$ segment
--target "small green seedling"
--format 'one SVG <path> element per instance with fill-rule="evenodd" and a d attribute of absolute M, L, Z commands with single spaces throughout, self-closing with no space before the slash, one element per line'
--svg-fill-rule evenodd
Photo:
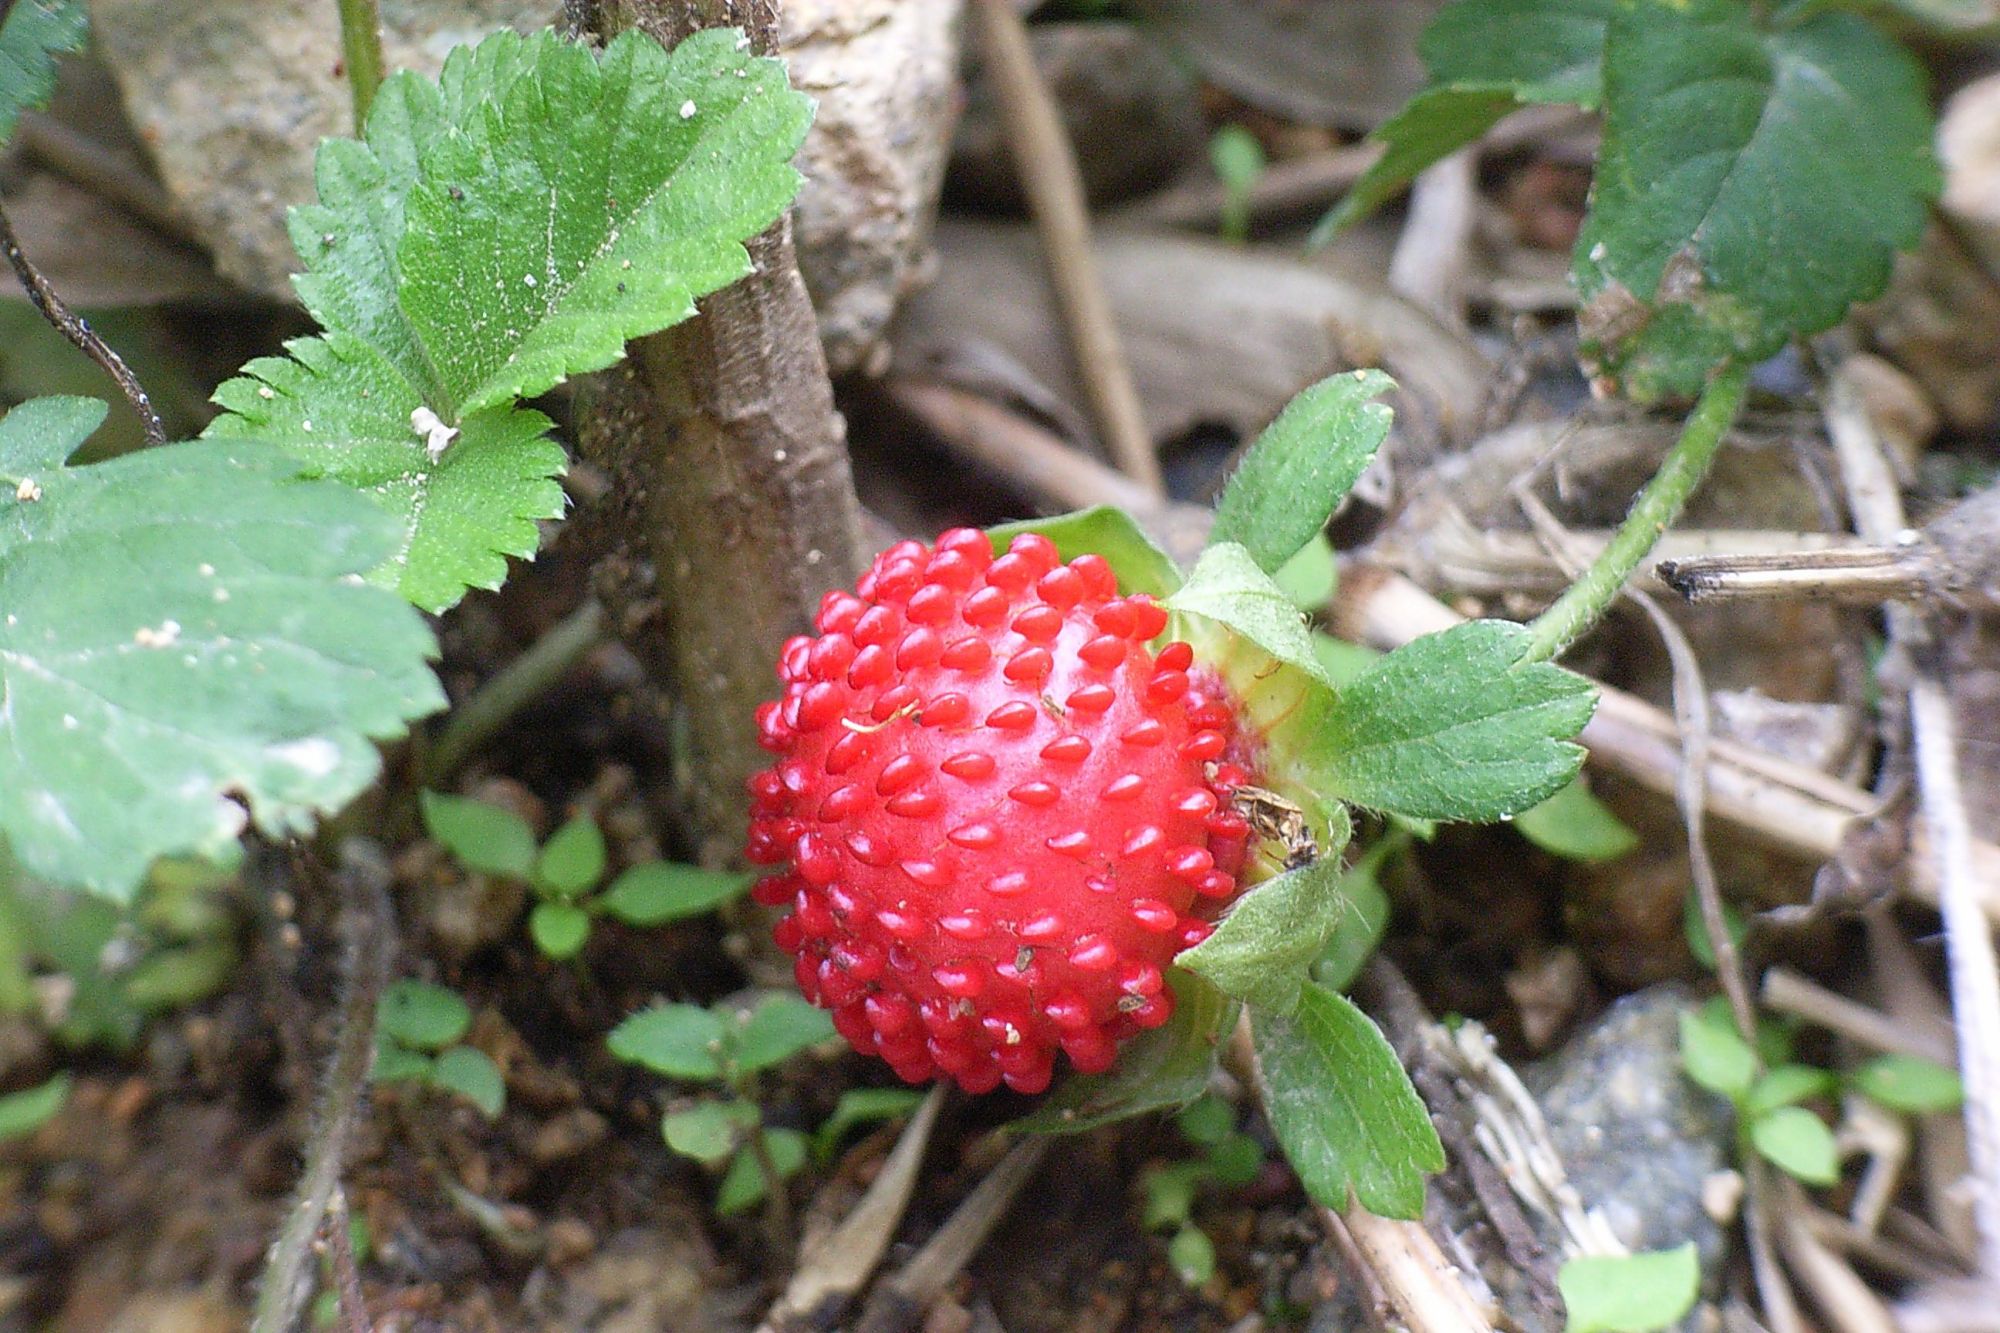
<path fill-rule="evenodd" d="M 1681 1049 L 1684 1071 L 1696 1083 L 1729 1099 L 1737 1109 L 1740 1151 L 1755 1153 L 1807 1185 L 1830 1186 L 1839 1179 L 1839 1149 L 1824 1119 L 1802 1103 L 1830 1099 L 1842 1092 L 1862 1095 L 1890 1110 L 1911 1115 L 1953 1110 L 1963 1099 L 1963 1090 L 1955 1071 L 1908 1054 L 1878 1056 L 1845 1075 L 1792 1060 L 1791 1033 L 1777 1024 L 1760 1019 L 1756 1050 L 1738 1034 L 1726 1004 L 1719 998 L 1681 1017 Z"/>
<path fill-rule="evenodd" d="M 412 1082 L 454 1093 L 473 1103 L 488 1119 L 497 1118 L 505 1106 L 505 1085 L 498 1068 L 485 1053 L 462 1042 L 471 1024 L 471 1011 L 463 999 L 449 989 L 426 982 L 405 979 L 389 985 L 378 1002 L 376 1013 L 376 1053 L 372 1077 L 377 1083 Z"/>
<path fill-rule="evenodd" d="M 1234 1108 L 1213 1094 L 1205 1094 L 1176 1115 L 1175 1120 L 1183 1136 L 1202 1151 L 1198 1155 L 1153 1168 L 1140 1180 L 1143 1194 L 1142 1221 L 1149 1231 L 1173 1233 L 1168 1245 L 1168 1259 L 1177 1275 L 1190 1287 L 1205 1285 L 1215 1274 L 1216 1255 L 1212 1240 L 1193 1220 L 1192 1213 L 1198 1194 L 1205 1188 L 1236 1188 L 1253 1182 L 1263 1170 L 1265 1156 L 1261 1145 L 1237 1129 Z"/>
<path fill-rule="evenodd" d="M 55 1116 L 66 1102 L 71 1087 L 71 1076 L 66 1072 L 61 1072 L 35 1087 L 0 1096 L 0 1143 L 30 1135 Z"/>
<path fill-rule="evenodd" d="M 614 1056 L 677 1080 L 712 1087 L 716 1095 L 698 1095 L 675 1103 L 662 1118 L 662 1134 L 669 1148 L 722 1173 L 715 1204 L 718 1215 L 734 1215 L 775 1196 L 784 1183 L 803 1169 L 812 1155 L 826 1161 L 843 1135 L 859 1125 L 907 1114 L 922 1096 L 906 1089 L 862 1089 L 848 1092 L 814 1137 L 794 1128 L 768 1125 L 758 1095 L 759 1076 L 790 1058 L 837 1035 L 829 1014 L 792 995 L 776 992 L 747 1007 L 730 1001 L 707 1008 L 685 1003 L 657 1006 L 629 1017 L 610 1034 L 607 1042 Z"/>
<path fill-rule="evenodd" d="M 421 795 L 427 831 L 469 870 L 527 884 L 539 900 L 529 914 L 529 934 L 543 955 L 558 962 L 576 957 L 587 944 L 595 918 L 604 914 L 633 927 L 651 927 L 711 912 L 745 892 L 753 876 L 709 871 L 697 867 L 657 861 L 631 866 L 603 886 L 608 857 L 603 834 L 594 820 L 584 814 L 568 820 L 539 848 L 526 821 L 499 806 L 463 797 L 427 792 Z"/>
<path fill-rule="evenodd" d="M 1212 137 L 1209 144 L 1210 161 L 1225 189 L 1220 231 L 1224 239 L 1240 244 L 1248 239 L 1250 223 L 1250 192 L 1265 169 L 1266 159 L 1262 145 L 1252 133 L 1240 125 L 1230 124 L 1222 127 Z"/>

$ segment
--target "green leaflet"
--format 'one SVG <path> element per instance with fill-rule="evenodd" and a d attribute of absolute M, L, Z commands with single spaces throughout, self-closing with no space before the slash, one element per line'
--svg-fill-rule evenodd
<path fill-rule="evenodd" d="M 0 146 L 11 137 L 21 111 L 44 106 L 55 87 L 56 55 L 83 50 L 89 26 L 82 0 L 16 0 L 0 27 Z"/>
<path fill-rule="evenodd" d="M 446 609 L 470 587 L 498 586 L 508 557 L 534 553 L 538 521 L 560 515 L 563 454 L 542 416 L 514 404 L 618 359 L 627 340 L 666 328 L 694 314 L 694 301 L 749 271 L 742 241 L 766 227 L 790 203 L 799 179 L 789 163 L 810 121 L 809 103 L 788 87 L 780 64 L 751 56 L 735 31 L 700 32 L 669 53 L 636 31 L 615 40 L 600 58 L 548 31 L 525 37 L 502 32 L 452 54 L 435 87 L 407 73 L 386 80 L 370 114 L 365 143 L 329 141 L 315 165 L 321 202 L 293 213 L 292 234 L 305 268 L 298 291 L 327 333 L 288 344 L 289 357 L 256 360 L 215 396 L 227 411 L 207 433 L 268 439 L 365 494 L 397 519 L 404 539 L 370 576 L 430 611 Z"/>
<path fill-rule="evenodd" d="M 1667 1328 L 1681 1320 L 1693 1307 L 1699 1295 L 1698 1247 L 1691 1241 L 1672 1250 L 1613 1256 L 1581 1256 L 1564 1263 L 1558 1274 L 1558 1285 L 1568 1316 L 1568 1333 L 1638 1333 Z"/>
<path fill-rule="evenodd" d="M 96 400 L 44 399 L 20 406 L 0 422 L 0 634 L 0 830 L 29 874 L 125 900 L 155 857 L 171 853 L 226 855 L 245 820 L 240 795 L 258 826 L 276 837 L 304 830 L 318 814 L 339 808 L 372 781 L 380 764 L 375 745 L 445 702 L 427 662 L 436 649 L 429 630 L 407 605 L 347 577 L 376 565 L 395 544 L 391 526 L 376 507 L 342 487 L 298 480 L 298 464 L 276 452 L 233 441 L 171 445 L 80 468 L 62 464 L 105 413 Z"/>
<path fill-rule="evenodd" d="M 1766 358 L 1791 338 L 1824 330 L 1886 285 L 1894 250 L 1915 244 L 1940 183 L 1922 71 L 1911 57 L 1859 17 L 1828 11 L 1768 32 L 1755 26 L 1751 9 L 1733 0 L 1639 0 L 1615 13 L 1607 29 L 1604 65 L 1606 122 L 1591 210 L 1574 252 L 1586 356 L 1637 396 L 1692 395 L 1720 361 Z"/>

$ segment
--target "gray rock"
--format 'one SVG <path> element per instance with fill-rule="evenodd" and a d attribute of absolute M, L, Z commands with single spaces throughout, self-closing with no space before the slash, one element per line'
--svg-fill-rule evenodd
<path fill-rule="evenodd" d="M 1700 1002 L 1684 986 L 1658 985 L 1622 998 L 1555 1055 L 1523 1071 L 1523 1081 L 1538 1098 L 1570 1180 L 1587 1206 L 1601 1208 L 1615 1235 L 1634 1251 L 1668 1248 L 1695 1241 L 1704 1274 L 1717 1273 L 1724 1255 L 1724 1233 L 1702 1208 L 1702 1185 L 1710 1176 L 1731 1166 L 1732 1122 L 1728 1104 L 1683 1077 L 1679 1053 L 1679 1015 Z"/>

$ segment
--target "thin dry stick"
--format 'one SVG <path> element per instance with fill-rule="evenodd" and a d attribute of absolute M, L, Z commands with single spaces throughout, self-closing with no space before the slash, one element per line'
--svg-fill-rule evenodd
<path fill-rule="evenodd" d="M 289 1333 L 308 1288 L 308 1259 L 344 1167 L 347 1144 L 364 1108 L 373 1052 L 375 1005 L 386 979 L 394 938 L 394 915 L 388 899 L 389 869 L 379 850 L 357 838 L 342 846 L 342 866 L 336 878 L 343 891 L 343 915 L 348 941 L 344 957 L 341 994 L 335 1017 L 335 1041 L 313 1111 L 304 1168 L 263 1270 L 251 1333 Z"/>
<path fill-rule="evenodd" d="M 1795 1016 L 1875 1050 L 1909 1055 L 1946 1065 L 1953 1063 L 1951 1031 L 1933 1032 L 1892 1018 L 1784 968 L 1767 969 L 1759 996 L 1766 1009 Z"/>
<path fill-rule="evenodd" d="M 89 326 L 87 322 L 71 311 L 23 252 L 4 208 L 0 208 L 0 247 L 35 307 L 53 327 L 106 371 L 116 383 L 140 419 L 148 443 L 156 445 L 166 442 L 166 430 L 142 385 L 124 361 Z"/>
<path fill-rule="evenodd" d="M 1494 1325 L 1473 1299 L 1460 1274 L 1421 1223 L 1377 1217 L 1355 1204 L 1335 1215 L 1323 1208 L 1319 1210 L 1331 1231 L 1334 1221 L 1342 1225 L 1403 1324 L 1413 1333 L 1493 1333 Z"/>
<path fill-rule="evenodd" d="M 1050 277 L 1098 430 L 1118 466 L 1153 494 L 1164 494 L 1161 470 L 1090 243 L 1090 226 L 1082 179 L 1054 101 L 1036 67 L 1022 18 L 1006 0 L 972 0 L 971 7 L 998 96 L 999 106 L 1019 175 L 1039 232 Z"/>
<path fill-rule="evenodd" d="M 1912 674 L 1909 702 L 1921 820 L 1929 835 L 1929 857 L 1934 857 L 1954 1016 L 1958 1029 L 1959 1067 L 1965 1090 L 1964 1110 L 1981 1265 L 1989 1278 L 2000 1279 L 2000 966 L 1982 900 L 1996 885 L 1982 883 L 1960 784 L 1956 720 L 1942 685 L 1935 638 L 1930 627 L 1908 608 L 1891 606 L 1886 616 L 1892 650 L 1905 653 Z M 1838 369 L 1827 393 L 1827 424 L 1849 495 L 1858 533 L 1872 542 L 1889 545 L 1906 526 L 1900 493 L 1859 389 Z"/>

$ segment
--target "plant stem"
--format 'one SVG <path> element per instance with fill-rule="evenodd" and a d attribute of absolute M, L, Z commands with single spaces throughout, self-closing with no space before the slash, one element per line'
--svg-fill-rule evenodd
<path fill-rule="evenodd" d="M 792 1251 L 795 1237 L 791 1206 L 785 1179 L 779 1172 L 761 1121 L 750 1137 L 748 1147 L 764 1178 L 767 1189 L 766 1220 L 771 1239 L 780 1253 L 788 1254 Z"/>
<path fill-rule="evenodd" d="M 1603 614 L 1666 529 L 1672 525 L 1709 469 L 1719 447 L 1743 405 L 1748 378 L 1747 366 L 1731 363 L 1725 365 L 1710 379 L 1677 441 L 1599 557 L 1531 626 L 1531 639 L 1522 656 L 1523 663 L 1551 660 L 1561 655 Z"/>
<path fill-rule="evenodd" d="M 71 311 L 44 277 L 24 255 L 5 209 L 0 207 L 0 248 L 37 309 L 65 338 L 91 358 L 113 378 L 139 418 L 149 445 L 166 443 L 166 431 L 145 390 L 128 366 L 81 317 Z"/>
<path fill-rule="evenodd" d="M 362 133 L 376 93 L 383 79 L 384 61 L 381 39 L 381 23 L 378 0 L 338 0 L 346 72 L 352 95 L 355 130 L 358 137 Z"/>
<path fill-rule="evenodd" d="M 474 750 L 497 732 L 533 700 L 550 689 L 607 638 L 603 606 L 591 598 L 555 625 L 488 681 L 462 705 L 454 709 L 437 742 L 422 764 L 421 786 L 436 788 L 449 779 Z"/>

